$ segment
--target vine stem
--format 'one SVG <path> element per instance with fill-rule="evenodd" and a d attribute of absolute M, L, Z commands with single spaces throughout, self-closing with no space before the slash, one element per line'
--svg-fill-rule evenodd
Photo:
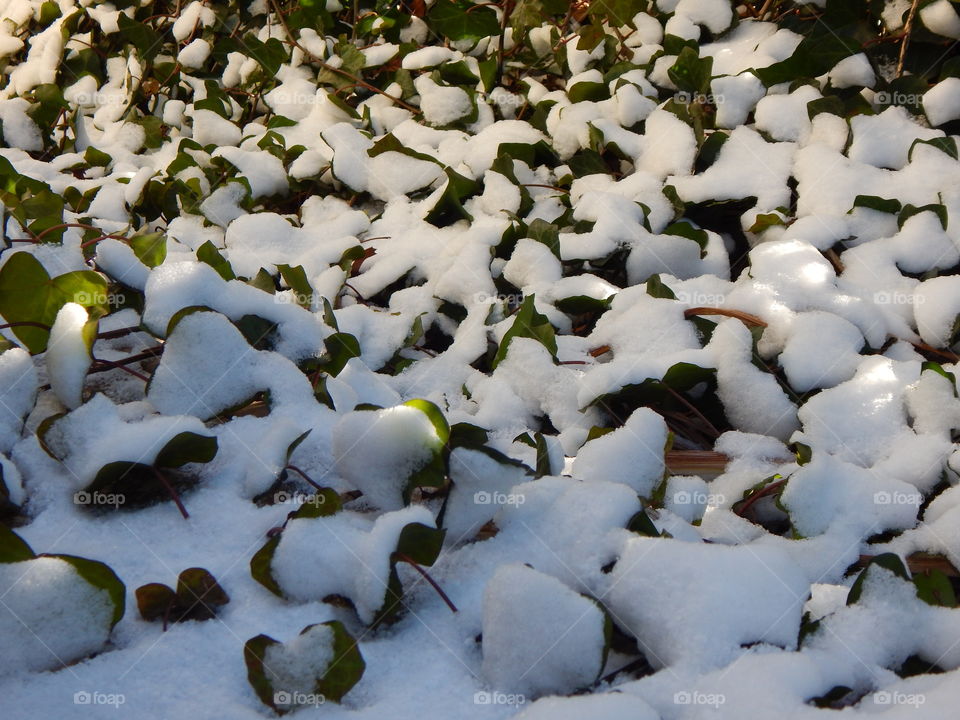
<path fill-rule="evenodd" d="M 178 508 L 184 519 L 188 519 L 189 515 L 178 494 L 165 476 L 155 467 L 151 465 L 151 470 L 157 479 L 166 490 Z"/>
<path fill-rule="evenodd" d="M 302 470 L 296 466 L 291 464 L 287 464 L 283 469 L 291 470 L 295 472 L 299 475 L 311 485 L 318 490 L 323 490 L 324 488 L 316 482 L 306 473 Z"/>
<path fill-rule="evenodd" d="M 347 78 L 366 89 L 386 97 L 395 103 L 417 115 L 422 114 L 420 109 L 407 103 L 401 99 L 386 92 L 367 82 L 361 78 L 339 68 L 334 67 L 325 62 L 297 41 L 294 37 L 285 18 L 277 5 L 277 0 L 268 0 L 278 18 L 290 44 L 299 49 L 325 70 Z"/>
<path fill-rule="evenodd" d="M 439 585 L 422 567 L 406 554 L 397 552 L 396 557 L 414 568 L 434 589 L 450 609 L 452 612 L 457 613 L 458 609 Z"/>
<path fill-rule="evenodd" d="M 908 47 L 915 17 L 919 4 L 919 0 L 913 0 L 909 12 L 906 22 L 904 26 L 903 36 L 896 68 L 896 77 L 900 78 L 902 75 Z"/>
<path fill-rule="evenodd" d="M 33 237 L 33 243 L 40 243 L 42 238 L 49 233 L 59 230 L 69 228 L 79 228 L 102 233 L 102 229 L 92 225 L 81 223 L 62 223 L 45 229 Z M 88 241 L 80 246 L 86 247 L 93 243 L 103 239 L 110 238 L 121 240 L 127 240 L 127 237 L 116 235 L 108 234 L 102 236 L 95 241 Z"/>

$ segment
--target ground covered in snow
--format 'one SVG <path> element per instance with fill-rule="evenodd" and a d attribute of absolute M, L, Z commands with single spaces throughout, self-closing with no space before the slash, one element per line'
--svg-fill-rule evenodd
<path fill-rule="evenodd" d="M 4 719 L 98 717 L 254 719 L 258 717 L 648 719 L 857 716 L 943 719 L 960 703 L 960 470 L 957 353 L 960 336 L 960 14 L 949 0 L 844 0 L 732 2 L 728 0 L 300 1 L 0 0 L 0 318 L 0 714 Z"/>

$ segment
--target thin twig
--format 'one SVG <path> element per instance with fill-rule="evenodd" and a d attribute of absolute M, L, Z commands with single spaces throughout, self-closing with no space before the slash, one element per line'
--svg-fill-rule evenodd
<path fill-rule="evenodd" d="M 902 75 L 909 43 L 915 17 L 919 4 L 919 0 L 913 0 L 909 12 L 904 28 L 902 41 L 897 64 L 895 76 L 899 79 Z"/>
<path fill-rule="evenodd" d="M 448 606 L 452 612 L 457 613 L 458 609 L 453 603 L 443 590 L 424 569 L 411 558 L 405 554 L 397 552 L 396 557 L 410 565 L 429 583 Z"/>
<path fill-rule="evenodd" d="M 421 110 L 367 82 L 361 78 L 341 69 L 328 64 L 314 54 L 296 40 L 277 4 L 277 0 L 268 0 L 278 18 L 291 45 L 297 48 L 323 69 L 347 78 L 359 85 L 371 91 L 386 97 L 402 107 L 418 115 L 421 114 Z"/>

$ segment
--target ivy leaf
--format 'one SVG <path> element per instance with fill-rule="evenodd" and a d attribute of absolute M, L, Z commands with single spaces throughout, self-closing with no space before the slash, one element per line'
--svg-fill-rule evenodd
<path fill-rule="evenodd" d="M 58 312 L 68 302 L 75 302 L 87 308 L 92 320 L 106 315 L 109 311 L 106 279 L 94 271 L 75 271 L 51 278 L 40 262 L 31 253 L 17 252 L 10 257 L 0 270 L 0 314 L 9 323 L 29 322 L 52 327 Z M 32 354 L 38 354 L 46 350 L 50 330 L 40 327 L 22 326 L 12 328 L 13 332 Z"/>
<path fill-rule="evenodd" d="M 476 41 L 486 37 L 499 35 L 500 29 L 496 13 L 485 7 L 479 7 L 465 0 L 438 0 L 431 8 L 427 16 L 428 23 L 433 30 L 450 40 L 471 40 Z"/>
<path fill-rule="evenodd" d="M 5 525 L 0 522 L 0 564 L 25 561 L 35 558 L 35 554 L 28 544 L 14 532 Z"/>
<path fill-rule="evenodd" d="M 713 57 L 700 58 L 697 50 L 688 46 L 683 48 L 673 66 L 668 69 L 668 75 L 670 79 L 678 89 L 689 93 L 706 95 L 710 93 L 710 83 L 712 75 Z"/>
<path fill-rule="evenodd" d="M 398 539 L 395 553 L 404 559 L 408 558 L 419 565 L 432 566 L 441 552 L 446 531 L 420 523 L 409 523 L 402 530 Z"/>
<path fill-rule="evenodd" d="M 142 263 L 148 267 L 153 268 L 162 264 L 166 257 L 167 249 L 166 235 L 162 232 L 153 232 L 131 237 L 128 242 L 135 254 Z"/>
<path fill-rule="evenodd" d="M 504 336 L 491 366 L 495 369 L 506 356 L 508 351 L 510 342 L 516 337 L 530 338 L 539 341 L 556 360 L 557 346 L 554 329 L 547 318 L 536 310 L 534 304 L 535 295 L 530 295 L 525 298 L 516 315 L 514 323 Z"/>
<path fill-rule="evenodd" d="M 364 673 L 365 665 L 356 640 L 349 634 L 342 622 L 334 620 L 319 624 L 330 628 L 330 660 L 323 672 L 314 679 L 313 695 L 338 703 L 360 679 Z M 287 648 L 271 637 L 262 634 L 248 640 L 244 646 L 244 658 L 247 669 L 249 682 L 262 702 L 281 715 L 297 708 L 289 702 L 295 699 L 303 689 L 279 685 L 280 675 L 264 666 L 268 648 L 274 648 L 274 652 L 284 653 Z M 304 636 L 319 626 L 310 624 L 301 631 L 300 636 Z M 294 655 L 286 660 L 296 662 L 298 656 Z"/>
<path fill-rule="evenodd" d="M 124 615 L 125 607 L 126 588 L 124 584 L 109 566 L 101 562 L 77 556 L 61 554 L 42 554 L 37 557 L 50 557 L 59 559 L 73 566 L 79 576 L 91 585 L 108 593 L 113 608 L 113 612 L 110 628 L 114 627 Z"/>
<path fill-rule="evenodd" d="M 463 219 L 473 222 L 473 218 L 465 209 L 462 203 L 467 198 L 481 191 L 481 183 L 461 175 L 448 167 L 444 171 L 447 177 L 447 181 L 437 202 L 425 217 L 426 221 L 438 227 L 444 227 Z"/>
<path fill-rule="evenodd" d="M 215 457 L 218 449 L 217 437 L 200 435 L 192 432 L 182 432 L 170 439 L 158 453 L 154 462 L 155 467 L 179 468 L 188 463 L 208 463 Z"/>
<path fill-rule="evenodd" d="M 893 553 L 883 553 L 872 558 L 863 569 L 851 587 L 847 598 L 846 605 L 852 605 L 859 601 L 863 591 L 863 585 L 868 574 L 874 566 L 880 567 L 892 572 L 903 579 L 909 581 L 910 577 L 906 568 L 899 556 Z"/>

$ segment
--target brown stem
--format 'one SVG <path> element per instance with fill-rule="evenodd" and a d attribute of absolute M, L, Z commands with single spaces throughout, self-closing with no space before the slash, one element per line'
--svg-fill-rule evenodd
<path fill-rule="evenodd" d="M 50 331 L 51 327 L 43 323 L 31 321 L 19 321 L 17 322 L 11 322 L 0 325 L 0 329 L 6 329 L 18 327 L 34 327 Z"/>
<path fill-rule="evenodd" d="M 292 470 L 298 474 L 311 485 L 318 490 L 323 490 L 324 488 L 313 480 L 309 475 L 302 470 L 296 466 L 291 464 L 287 464 L 284 469 Z"/>
<path fill-rule="evenodd" d="M 61 223 L 47 228 L 34 236 L 33 242 L 39 243 L 46 234 L 59 230 L 69 228 L 78 228 L 103 233 L 102 229 L 92 225 L 81 223 Z M 127 238 L 122 236 L 104 235 L 100 239 L 111 237 L 121 240 L 126 240 Z M 82 244 L 81 247 L 86 247 L 86 244 Z"/>
<path fill-rule="evenodd" d="M 913 0 L 909 12 L 904 28 L 902 41 L 895 73 L 896 78 L 900 78 L 902 75 L 908 47 L 915 17 L 919 4 L 919 0 Z"/>
<path fill-rule="evenodd" d="M 359 85 L 371 91 L 386 97 L 402 107 L 418 115 L 422 113 L 420 109 L 405 102 L 400 98 L 391 95 L 364 80 L 341 69 L 331 66 L 315 55 L 297 41 L 294 37 L 287 23 L 286 19 L 280 11 L 276 0 L 268 0 L 282 26 L 290 44 L 297 48 L 323 69 L 347 78 Z"/>
<path fill-rule="evenodd" d="M 665 458 L 666 466 L 671 474 L 714 474 L 718 475 L 724 472 L 729 461 L 729 457 L 724 454 L 713 451 L 691 450 L 673 450 L 666 453 Z"/>
<path fill-rule="evenodd" d="M 178 494 L 165 476 L 155 467 L 151 465 L 151 469 L 157 479 L 166 490 L 184 518 L 184 519 L 188 519 L 189 515 Z"/>
<path fill-rule="evenodd" d="M 693 316 L 712 315 L 717 315 L 735 318 L 739 319 L 748 325 L 752 325 L 762 327 L 767 327 L 767 323 L 756 315 L 737 310 L 721 308 L 705 307 L 688 308 L 684 312 L 684 317 L 688 319 Z"/>
<path fill-rule="evenodd" d="M 149 382 L 149 378 L 146 376 L 132 369 L 127 367 L 121 362 L 102 359 L 96 359 L 95 362 L 99 365 L 95 365 L 91 372 L 104 371 L 110 369 L 116 369 L 127 373 L 145 382 Z"/>
<path fill-rule="evenodd" d="M 768 484 L 748 497 L 739 508 L 735 511 L 737 515 L 744 517 L 747 510 L 755 504 L 760 499 L 776 493 L 786 484 L 787 479 L 783 479 L 778 481 Z"/>
<path fill-rule="evenodd" d="M 397 552 L 396 557 L 412 566 L 434 589 L 447 605 L 453 613 L 457 613 L 458 609 L 453 603 L 443 590 L 429 574 L 418 564 L 411 558 L 405 554 Z"/>
<path fill-rule="evenodd" d="M 662 383 L 663 387 L 676 399 L 680 402 L 705 424 L 713 434 L 715 439 L 722 434 L 699 410 L 682 395 L 665 383 Z"/>

